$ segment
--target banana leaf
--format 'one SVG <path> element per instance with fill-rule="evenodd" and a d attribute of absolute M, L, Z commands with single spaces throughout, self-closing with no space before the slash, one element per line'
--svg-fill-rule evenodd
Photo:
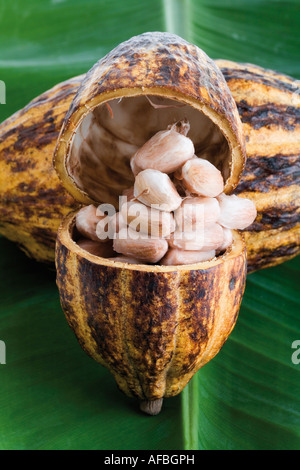
<path fill-rule="evenodd" d="M 198 372 L 180 396 L 166 400 L 161 415 L 149 418 L 137 410 L 136 403 L 119 392 L 108 372 L 85 355 L 68 326 L 60 307 L 55 281 L 55 272 L 29 259 L 10 242 L 2 238 L 0 242 L 0 296 L 0 341 L 4 342 L 6 350 L 6 364 L 0 362 L 0 449 L 121 449 L 181 450 L 190 449 L 300 449 L 300 364 L 293 360 L 293 343 L 300 339 L 299 294 L 299 258 L 279 266 L 249 275 L 238 322 L 231 336 L 215 359 Z M 6 84 L 6 104 L 0 104 L 0 122 L 24 105 L 31 99 L 62 80 L 86 71 L 100 58 L 120 42 L 145 31 L 168 31 L 176 33 L 201 47 L 212 57 L 254 63 L 300 78 L 299 49 L 300 1 L 259 0 L 171 0 L 146 2 L 138 0 L 117 1 L 97 0 L 28 0 L 24 2 L 0 1 L 0 79 Z"/>

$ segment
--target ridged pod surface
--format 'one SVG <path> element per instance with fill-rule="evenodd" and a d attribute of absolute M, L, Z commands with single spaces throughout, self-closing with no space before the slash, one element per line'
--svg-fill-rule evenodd
<path fill-rule="evenodd" d="M 75 201 L 64 189 L 52 165 L 53 154 L 59 132 L 66 113 L 83 77 L 76 77 L 56 86 L 32 101 L 23 109 L 19 111 L 0 125 L 0 233 L 11 240 L 19 244 L 28 255 L 42 262 L 54 262 L 55 241 L 59 225 L 63 217 L 78 205 Z"/>
<path fill-rule="evenodd" d="M 127 395 L 148 401 L 153 401 L 179 394 L 196 371 L 214 357 L 227 339 L 236 322 L 245 284 L 246 274 L 246 253 L 244 241 L 238 232 L 234 232 L 234 242 L 230 251 L 213 261 L 195 265 L 171 267 L 144 265 L 131 265 L 99 258 L 85 252 L 74 242 L 73 231 L 75 216 L 70 214 L 59 229 L 56 249 L 57 282 L 60 292 L 62 306 L 69 324 L 75 333 L 81 346 L 91 357 L 111 371 L 120 389 Z"/>
<path fill-rule="evenodd" d="M 224 192 L 230 193 L 237 185 L 245 165 L 246 158 L 243 131 L 236 106 L 222 74 L 214 62 L 202 50 L 173 34 L 154 32 L 141 34 L 121 44 L 99 61 L 86 75 L 67 113 L 60 135 L 55 153 L 54 162 L 57 171 L 65 187 L 75 199 L 84 204 L 96 201 L 90 197 L 89 188 L 79 187 L 78 183 L 70 174 L 71 146 L 81 123 L 97 107 L 112 100 L 119 100 L 150 95 L 165 99 L 170 99 L 197 111 L 207 118 L 223 136 L 223 143 L 227 144 L 231 160 L 227 164 Z M 213 155 L 217 150 L 216 146 L 211 146 Z M 145 98 L 144 108 L 148 104 Z"/>
<path fill-rule="evenodd" d="M 250 199 L 255 203 L 258 215 L 254 223 L 243 232 L 247 247 L 248 268 L 249 272 L 281 263 L 300 253 L 300 82 L 288 76 L 250 64 L 239 64 L 224 60 L 215 61 L 222 71 L 237 105 L 243 125 L 246 143 L 247 163 L 240 182 L 233 194 Z"/>

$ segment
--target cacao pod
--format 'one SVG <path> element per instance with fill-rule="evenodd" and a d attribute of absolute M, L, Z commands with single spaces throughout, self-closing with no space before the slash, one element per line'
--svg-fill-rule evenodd
<path fill-rule="evenodd" d="M 246 274 L 246 253 L 244 241 L 237 231 L 234 235 L 234 248 L 222 258 L 196 265 L 173 267 L 124 264 L 97 257 L 82 250 L 74 241 L 74 214 L 72 213 L 64 221 L 58 232 L 56 261 L 57 271 L 57 282 L 60 292 L 61 304 L 69 324 L 75 333 L 80 345 L 87 354 L 110 371 L 113 375 L 119 388 L 127 395 L 141 400 L 144 411 L 154 415 L 160 411 L 162 397 L 170 397 L 180 393 L 197 370 L 213 358 L 224 344 L 236 322 L 245 284 Z"/>
<path fill-rule="evenodd" d="M 298 254 L 300 250 L 299 231 L 299 190 L 300 140 L 299 82 L 291 77 L 250 64 L 241 64 L 218 59 L 217 64 L 221 69 L 238 107 L 246 140 L 247 162 L 240 182 L 234 193 L 254 200 L 259 214 L 255 223 L 244 232 L 248 255 L 248 272 L 278 264 Z M 53 262 L 55 241 L 57 230 L 63 216 L 78 205 L 62 186 L 52 166 L 52 157 L 62 122 L 84 76 L 80 76 L 62 83 L 38 97 L 0 125 L 0 233 L 11 240 L 17 242 L 28 255 L 42 262 Z"/>
<path fill-rule="evenodd" d="M 66 192 L 61 184 L 52 164 L 53 154 L 60 129 L 66 113 L 83 77 L 75 77 L 56 86 L 32 101 L 23 109 L 19 111 L 0 125 L 0 233 L 9 239 L 19 244 L 22 249 L 30 256 L 39 261 L 53 263 L 54 259 L 55 241 L 59 225 L 63 217 L 78 205 L 72 197 Z"/>
<path fill-rule="evenodd" d="M 80 344 L 89 355 L 112 372 L 119 387 L 126 395 L 139 398 L 143 410 L 151 414 L 158 414 L 163 398 L 179 394 L 196 371 L 217 354 L 235 325 L 245 285 L 246 273 L 246 250 L 242 235 L 235 231 L 232 245 L 222 254 L 210 261 L 184 266 L 133 265 L 111 259 L 100 258 L 84 250 L 77 244 L 78 238 L 75 228 L 76 211 L 63 220 L 58 232 L 56 255 L 57 280 L 63 311 Z M 121 44 L 101 60 L 87 73 L 72 102 L 62 127 L 55 152 L 55 167 L 65 187 L 76 200 L 83 204 L 107 202 L 117 205 L 120 192 L 134 183 L 129 161 L 134 148 L 144 144 L 153 134 L 175 122 L 187 119 L 190 125 L 190 135 L 198 155 L 204 150 L 209 160 L 223 173 L 225 193 L 231 193 L 238 183 L 245 163 L 245 153 L 241 121 L 235 104 L 222 74 L 216 65 L 203 51 L 175 35 L 166 33 L 145 33 Z M 158 103 L 159 109 L 153 108 L 153 102 Z"/>
<path fill-rule="evenodd" d="M 298 254 L 300 250 L 300 93 L 299 82 L 285 75 L 250 64 L 239 64 L 224 60 L 220 60 L 215 62 L 220 67 L 238 107 L 244 130 L 246 143 L 247 161 L 246 167 L 239 184 L 235 190 L 235 194 L 250 199 L 255 203 L 258 215 L 254 223 L 244 231 L 247 248 L 248 272 L 282 263 Z"/>

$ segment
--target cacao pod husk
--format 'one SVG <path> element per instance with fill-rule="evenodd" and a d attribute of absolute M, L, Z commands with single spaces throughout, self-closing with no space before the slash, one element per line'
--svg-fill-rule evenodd
<path fill-rule="evenodd" d="M 63 217 L 73 209 L 79 206 L 77 202 L 65 191 L 53 167 L 52 160 L 57 139 L 68 108 L 83 78 L 75 77 L 60 84 L 31 101 L 26 107 L 16 113 L 0 125 L 0 234 L 17 243 L 27 255 L 41 262 L 54 263 L 55 242 L 59 225 Z"/>
<path fill-rule="evenodd" d="M 80 344 L 91 357 L 111 371 L 120 389 L 128 396 L 139 398 L 141 409 L 151 414 L 158 414 L 163 398 L 179 394 L 197 370 L 214 357 L 226 341 L 236 322 L 246 280 L 246 251 L 243 236 L 236 231 L 233 235 L 233 243 L 224 253 L 210 261 L 184 266 L 134 265 L 95 256 L 85 251 L 76 243 L 75 212 L 63 220 L 58 232 L 56 251 L 57 283 L 64 313 Z M 216 65 L 203 51 L 175 35 L 166 33 L 145 33 L 121 44 L 96 64 L 86 75 L 68 111 L 59 136 L 54 158 L 55 166 L 64 186 L 77 201 L 83 204 L 109 202 L 120 194 L 116 184 L 133 177 L 129 163 L 128 145 L 121 145 L 122 123 L 126 131 L 133 125 L 133 131 L 128 140 L 132 144 L 139 138 L 147 140 L 148 136 L 169 124 L 170 115 L 166 107 L 171 102 L 174 121 L 187 118 L 191 127 L 190 131 L 197 155 L 205 146 L 205 154 L 223 173 L 225 193 L 231 193 L 238 183 L 245 163 L 245 155 L 242 126 L 235 104 L 222 74 Z M 155 126 L 152 121 L 153 108 L 144 95 L 160 99 L 161 109 Z M 114 156 L 119 155 L 112 164 L 111 146 L 119 141 L 114 147 Z M 123 119 L 120 125 L 118 110 Z M 135 124 L 143 118 L 145 123 Z"/>
<path fill-rule="evenodd" d="M 246 249 L 241 235 L 235 231 L 233 249 L 221 258 L 196 265 L 173 267 L 145 265 L 129 265 L 100 258 L 83 251 L 74 241 L 73 235 L 75 220 L 73 212 L 65 219 L 58 232 L 56 256 L 57 280 L 62 306 L 69 324 L 75 333 L 80 345 L 86 353 L 112 373 L 118 386 L 127 396 L 134 397 L 147 404 L 146 413 L 153 402 L 159 404 L 150 414 L 159 413 L 162 398 L 177 395 L 186 385 L 193 375 L 216 355 L 232 331 L 237 319 L 246 279 Z"/>
<path fill-rule="evenodd" d="M 299 81 L 285 75 L 250 64 L 239 64 L 224 60 L 219 60 L 215 63 L 220 67 L 238 107 L 243 126 L 246 141 L 247 163 L 240 182 L 234 193 L 240 196 L 250 199 L 255 203 L 258 214 L 253 224 L 243 231 L 247 247 L 248 272 L 254 271 L 281 263 L 299 254 L 300 250 L 300 92 Z"/>

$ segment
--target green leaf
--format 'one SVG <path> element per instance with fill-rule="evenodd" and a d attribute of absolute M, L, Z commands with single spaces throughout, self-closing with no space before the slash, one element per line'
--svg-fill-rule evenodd
<path fill-rule="evenodd" d="M 300 40 L 299 32 L 300 16 L 299 0 L 214 0 L 191 0 L 191 31 L 189 39 L 204 49 L 208 55 L 214 58 L 224 58 L 240 62 L 248 62 L 285 73 L 298 78 L 300 74 L 300 64 L 299 60 Z"/>
<path fill-rule="evenodd" d="M 87 72 L 92 65 L 119 43 L 128 39 L 133 36 L 149 30 L 164 30 L 164 10 L 162 1 L 156 0 L 147 3 L 136 0 L 123 1 L 93 0 L 28 0 L 24 2 L 8 2 L 1 0 L 0 33 L 1 54 L 0 59 L 0 79 L 5 81 L 7 88 L 7 104 L 4 109 L 0 108 L 0 121 L 25 105 L 28 101 L 61 81 L 76 75 Z"/>
<path fill-rule="evenodd" d="M 10 241 L 0 238 L 0 281 L 1 287 L 0 339 L 5 342 L 7 355 L 6 364 L 0 364 L 0 449 L 103 449 L 107 450 L 126 449 L 182 449 L 180 406 L 180 397 L 175 397 L 166 401 L 163 413 L 152 418 L 141 413 L 135 400 L 128 398 L 118 390 L 110 373 L 91 359 L 81 350 L 73 333 L 67 324 L 59 304 L 59 298 L 55 283 L 55 273 L 27 258 Z"/>
<path fill-rule="evenodd" d="M 250 275 L 236 328 L 218 356 L 199 372 L 180 396 L 166 400 L 161 415 L 150 418 L 138 412 L 135 402 L 122 395 L 108 372 L 86 356 L 80 348 L 61 311 L 54 273 L 28 259 L 10 242 L 0 239 L 0 277 L 1 283 L 0 338 L 6 344 L 7 364 L 0 364 L 0 449 L 295 449 L 300 447 L 300 365 L 292 363 L 292 343 L 300 338 L 298 279 L 300 270 L 299 259 Z M 174 32 L 197 44 L 213 57 L 254 63 L 300 78 L 299 1 L 267 0 L 155 0 L 151 2 L 94 0 L 33 0 L 9 2 L 2 0 L 0 4 L 0 79 L 6 83 L 6 105 L 0 105 L 0 120 L 4 119 L 39 94 L 62 80 L 86 71 L 100 58 L 120 42 L 143 32 L 157 30 Z"/>
<path fill-rule="evenodd" d="M 205 449 L 276 449 L 299 449 L 300 437 L 300 364 L 292 363 L 292 354 L 297 351 L 292 348 L 293 341 L 300 339 L 300 318 L 299 281 L 300 269 L 299 258 L 285 264 L 249 275 L 247 279 L 247 285 L 236 327 L 219 354 L 193 378 L 187 389 L 183 392 L 186 409 L 194 409 L 192 416 L 191 434 L 187 435 L 187 447 Z"/>

